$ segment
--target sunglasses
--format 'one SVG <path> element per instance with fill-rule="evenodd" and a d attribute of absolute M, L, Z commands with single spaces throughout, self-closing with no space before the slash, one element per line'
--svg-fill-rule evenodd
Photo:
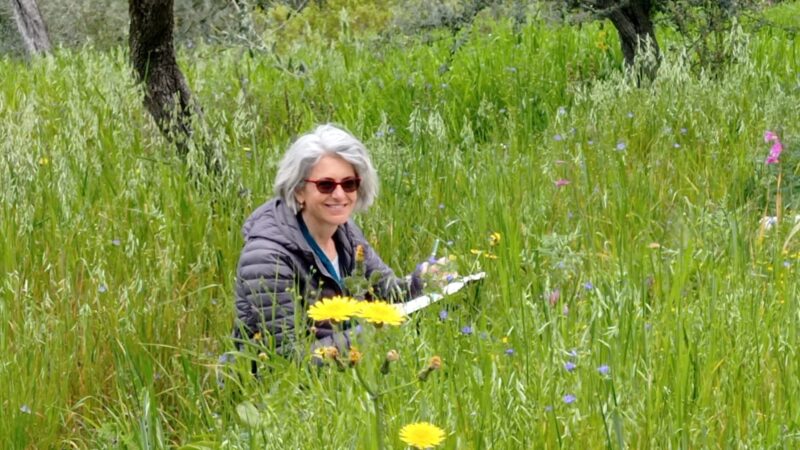
<path fill-rule="evenodd" d="M 341 186 L 344 192 L 349 193 L 357 191 L 360 186 L 361 179 L 358 177 L 347 177 L 338 182 L 333 179 L 329 178 L 317 179 L 319 180 L 306 179 L 303 181 L 315 184 L 319 193 L 324 194 L 329 194 L 334 192 L 337 186 Z"/>

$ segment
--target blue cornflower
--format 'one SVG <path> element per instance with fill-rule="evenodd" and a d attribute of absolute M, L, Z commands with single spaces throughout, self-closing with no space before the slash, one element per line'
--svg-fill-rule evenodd
<path fill-rule="evenodd" d="M 31 414 L 32 412 L 31 408 L 28 405 L 24 404 L 20 407 L 20 411 L 26 414 Z"/>
<path fill-rule="evenodd" d="M 595 287 L 594 286 L 591 281 L 587 281 L 583 286 L 585 290 L 591 290 Z"/>
<path fill-rule="evenodd" d="M 571 372 L 575 370 L 577 366 L 576 365 L 576 364 L 570 361 L 569 361 L 564 364 L 564 369 L 569 372 Z"/>
<path fill-rule="evenodd" d="M 473 329 L 471 326 L 467 325 L 467 326 L 462 327 L 461 332 L 465 335 L 470 335 L 473 333 Z"/>
<path fill-rule="evenodd" d="M 563 136 L 561 134 L 557 134 L 553 136 L 553 139 L 556 141 L 561 141 L 563 140 Z"/>
<path fill-rule="evenodd" d="M 626 146 L 625 142 L 621 141 L 619 141 L 616 145 L 616 149 L 620 151 L 624 150 L 626 147 Z"/>
<path fill-rule="evenodd" d="M 575 396 L 571 394 L 566 394 L 568 395 L 564 395 L 563 399 L 564 403 L 568 404 L 572 404 L 573 403 L 577 400 L 576 396 Z"/>
<path fill-rule="evenodd" d="M 103 293 L 107 292 L 107 286 L 104 284 L 100 284 L 98 287 L 98 292 Z"/>
<path fill-rule="evenodd" d="M 508 356 L 512 356 L 514 354 L 514 350 L 513 348 L 509 348 L 505 350 L 505 354 Z"/>
<path fill-rule="evenodd" d="M 597 370 L 601 375 L 606 375 L 610 372 L 610 368 L 609 366 L 604 364 L 598 367 Z"/>
<path fill-rule="evenodd" d="M 445 321 L 448 317 L 448 311 L 443 309 L 439 312 L 439 316 L 440 320 Z"/>

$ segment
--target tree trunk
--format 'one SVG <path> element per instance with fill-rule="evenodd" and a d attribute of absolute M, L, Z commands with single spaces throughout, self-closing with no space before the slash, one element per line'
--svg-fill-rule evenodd
<path fill-rule="evenodd" d="M 51 47 L 46 28 L 37 4 L 35 0 L 10 0 L 14 18 L 26 49 L 29 54 L 44 53 L 49 51 Z"/>
<path fill-rule="evenodd" d="M 139 80 L 145 84 L 145 93 L 144 104 L 155 120 L 162 133 L 170 140 L 176 143 L 180 154 L 184 157 L 187 152 L 187 143 L 192 134 L 191 120 L 193 115 L 199 111 L 192 99 L 191 92 L 181 71 L 177 64 L 173 40 L 174 19 L 173 8 L 173 0 L 129 0 L 130 25 L 129 41 L 132 63 Z"/>
<path fill-rule="evenodd" d="M 660 51 L 651 17 L 652 9 L 652 3 L 648 0 L 631 0 L 623 6 L 611 9 L 608 16 L 618 32 L 621 44 L 621 48 L 626 64 L 629 68 L 636 68 L 636 55 L 649 53 L 648 58 L 643 61 L 639 62 L 639 75 L 643 75 L 650 79 L 654 78 L 660 63 Z"/>

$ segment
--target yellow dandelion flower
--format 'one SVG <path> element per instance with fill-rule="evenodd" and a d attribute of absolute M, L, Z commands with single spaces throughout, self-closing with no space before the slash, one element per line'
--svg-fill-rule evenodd
<path fill-rule="evenodd" d="M 49 159 L 46 157 L 41 157 L 39 160 L 39 164 L 43 166 L 48 165 L 49 163 Z"/>
<path fill-rule="evenodd" d="M 470 249 L 470 253 L 474 254 L 475 255 L 481 255 L 483 252 L 481 250 L 475 249 Z"/>
<path fill-rule="evenodd" d="M 489 253 L 487 253 L 483 256 L 488 259 L 495 260 L 498 258 L 495 254 Z"/>
<path fill-rule="evenodd" d="M 356 314 L 355 315 L 364 319 L 371 323 L 381 325 L 385 324 L 390 325 L 401 325 L 407 318 L 397 307 L 384 301 L 374 301 L 372 302 L 362 302 Z"/>
<path fill-rule="evenodd" d="M 504 336 L 503 338 L 502 336 L 501 342 L 505 344 L 507 344 L 509 342 L 509 338 L 508 336 Z"/>
<path fill-rule="evenodd" d="M 405 443 L 418 449 L 431 448 L 439 445 L 444 441 L 445 433 L 442 429 L 428 422 L 420 422 L 406 425 L 400 430 L 400 439 Z"/>
<path fill-rule="evenodd" d="M 491 246 L 496 246 L 501 240 L 501 234 L 498 232 L 493 232 L 490 236 L 489 240 Z"/>
<path fill-rule="evenodd" d="M 335 296 L 335 297 L 323 299 L 315 303 L 309 308 L 308 313 L 309 317 L 316 321 L 323 321 L 327 320 L 340 322 L 347 320 L 355 314 L 359 307 L 357 301 L 349 297 Z"/>

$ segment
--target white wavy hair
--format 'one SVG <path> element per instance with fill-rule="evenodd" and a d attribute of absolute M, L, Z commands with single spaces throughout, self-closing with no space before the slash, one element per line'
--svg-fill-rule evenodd
<path fill-rule="evenodd" d="M 361 179 L 355 211 L 364 211 L 372 204 L 378 193 L 378 178 L 364 144 L 347 131 L 332 124 L 325 124 L 319 126 L 313 131 L 299 137 L 290 147 L 281 160 L 276 177 L 274 187 L 274 193 L 283 200 L 292 212 L 296 214 L 301 208 L 294 195 L 297 190 L 303 187 L 310 171 L 319 161 L 325 155 L 337 156 L 353 165 L 357 176 Z"/>

